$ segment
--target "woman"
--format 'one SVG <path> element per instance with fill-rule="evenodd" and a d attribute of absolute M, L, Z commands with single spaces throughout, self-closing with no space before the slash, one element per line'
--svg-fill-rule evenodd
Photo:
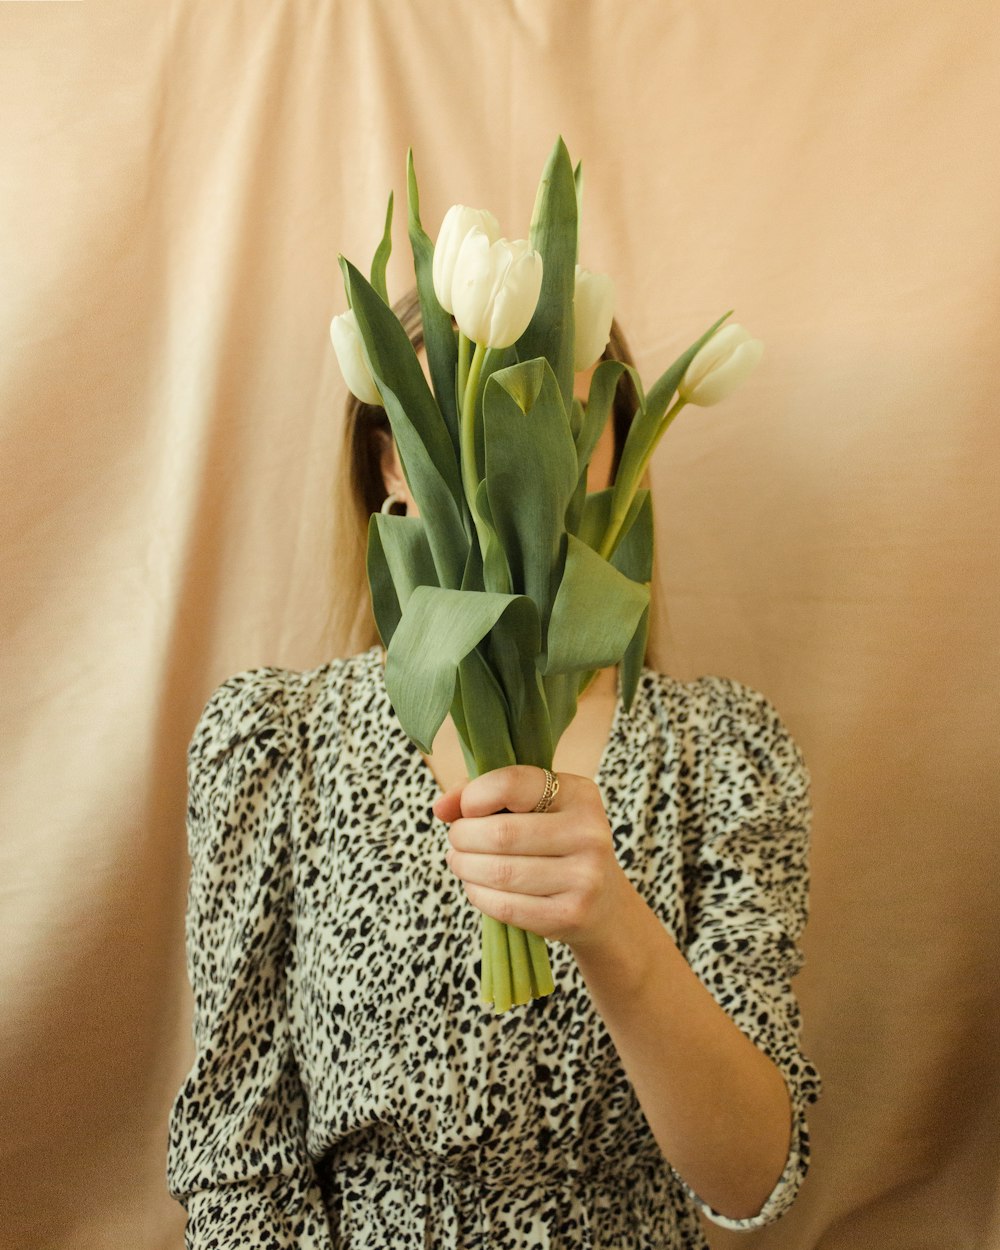
<path fill-rule="evenodd" d="M 190 743 L 188 956 L 195 1001 L 196 1061 L 171 1111 L 168 1181 L 188 1212 L 188 1247 L 449 1248 L 706 1247 L 697 1212 L 728 1228 L 754 1228 L 778 1218 L 794 1199 L 809 1162 L 805 1108 L 819 1096 L 819 1076 L 799 1048 L 797 1004 L 788 983 L 801 963 L 796 943 L 806 919 L 808 779 L 801 754 L 763 695 L 714 676 L 683 684 L 646 667 L 630 715 L 623 712 L 613 668 L 592 683 L 555 755 L 559 790 L 546 808 L 542 769 L 505 768 L 468 782 L 453 725 L 446 721 L 428 759 L 405 737 L 386 696 L 379 646 L 308 672 L 264 668 L 236 675 L 212 694 Z M 477 998 L 479 911 L 548 937 L 556 992 L 501 1016 L 490 1015 Z M 413 509 L 383 412 L 351 400 L 347 463 L 358 522 L 385 505 Z M 612 479 L 636 399 L 626 378 L 590 473 L 592 490 Z M 419 348 L 419 313 L 412 297 L 397 310 Z M 629 359 L 617 330 L 605 355 Z"/>

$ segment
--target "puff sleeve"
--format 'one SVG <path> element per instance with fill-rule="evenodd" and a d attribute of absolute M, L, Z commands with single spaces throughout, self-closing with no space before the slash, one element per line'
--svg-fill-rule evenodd
<path fill-rule="evenodd" d="M 187 969 L 194 996 L 195 1061 L 173 1104 L 169 1118 L 167 1189 L 187 1209 L 186 1250 L 243 1250 L 332 1250 L 324 1200 L 305 1144 L 306 1101 L 291 1046 L 285 986 L 291 876 L 290 837 L 297 788 L 286 692 L 280 670 L 260 669 L 232 677 L 214 692 L 203 712 L 188 749 L 188 843 L 191 865 L 186 922 Z"/>
<path fill-rule="evenodd" d="M 785 1079 L 792 1106 L 792 1134 L 785 1169 L 761 1210 L 753 1217 L 738 1220 L 721 1215 L 688 1189 L 707 1218 L 727 1229 L 753 1229 L 775 1221 L 792 1205 L 809 1165 L 809 1139 L 805 1111 L 822 1092 L 819 1074 L 800 1049 L 800 1011 L 790 983 L 803 964 L 798 942 L 808 915 L 808 856 L 810 821 L 809 778 L 804 759 L 773 707 L 761 694 L 737 682 L 720 678 L 701 678 L 707 745 L 703 775 L 704 815 L 700 840 L 689 859 L 688 944 L 685 954 L 694 971 L 735 1022 L 776 1065 Z"/>

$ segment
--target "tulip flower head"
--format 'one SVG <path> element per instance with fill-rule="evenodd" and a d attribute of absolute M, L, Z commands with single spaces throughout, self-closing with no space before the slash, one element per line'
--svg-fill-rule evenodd
<path fill-rule="evenodd" d="M 697 353 L 689 365 L 677 389 L 679 396 L 684 402 L 701 406 L 712 406 L 725 398 L 741 385 L 757 365 L 763 353 L 763 343 L 751 337 L 742 325 L 733 323 L 717 331 Z"/>
<path fill-rule="evenodd" d="M 613 282 L 608 275 L 591 272 L 577 265 L 575 271 L 574 302 L 575 335 L 574 342 L 574 368 L 577 373 L 589 369 L 600 357 L 609 341 L 614 311 L 615 295 Z"/>
<path fill-rule="evenodd" d="M 364 403 L 382 407 L 383 402 L 372 373 L 354 311 L 348 311 L 332 318 L 330 329 L 331 338 L 341 371 L 349 390 Z"/>
<path fill-rule="evenodd" d="M 483 231 L 493 244 L 500 236 L 500 228 L 496 217 L 487 210 L 470 208 L 463 205 L 453 205 L 445 214 L 433 252 L 432 273 L 433 286 L 438 301 L 447 312 L 454 313 L 452 298 L 452 288 L 455 268 L 460 248 L 465 238 L 472 229 L 477 228 Z"/>
<path fill-rule="evenodd" d="M 534 313 L 541 289 L 542 275 L 542 256 L 525 240 L 491 240 L 487 232 L 475 226 L 463 239 L 455 263 L 451 288 L 452 310 L 461 332 L 474 343 L 493 348 L 503 348 L 512 345 L 526 329 Z"/>

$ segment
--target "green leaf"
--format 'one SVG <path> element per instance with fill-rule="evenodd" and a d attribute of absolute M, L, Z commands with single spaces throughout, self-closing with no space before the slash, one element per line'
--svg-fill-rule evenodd
<path fill-rule="evenodd" d="M 512 593 L 512 582 L 506 555 L 495 529 L 487 491 L 487 484 L 484 478 L 479 484 L 476 495 L 476 508 L 483 522 L 487 538 L 486 549 L 483 553 L 483 583 L 486 590 L 506 594 Z"/>
<path fill-rule="evenodd" d="M 622 530 L 618 543 L 610 558 L 610 563 L 622 573 L 634 581 L 648 583 L 652 575 L 654 534 L 651 492 L 646 488 L 637 492 Z"/>
<path fill-rule="evenodd" d="M 594 550 L 599 551 L 609 526 L 614 495 L 614 488 L 606 488 L 603 490 L 590 493 L 586 498 L 582 520 L 578 532 L 578 537 Z M 643 498 L 649 491 L 639 490 L 633 497 L 619 534 L 619 543 L 628 531 L 643 504 Z"/>
<path fill-rule="evenodd" d="M 435 395 L 453 443 L 457 460 L 460 454 L 459 423 L 456 389 L 457 361 L 458 357 L 457 338 L 450 314 L 440 306 L 434 291 L 432 271 L 434 245 L 420 223 L 419 196 L 411 149 L 407 154 L 408 232 L 412 253 L 423 327 L 426 353 Z"/>
<path fill-rule="evenodd" d="M 398 597 L 383 547 L 375 513 L 369 520 L 366 565 L 374 619 L 383 646 L 388 647 L 401 618 L 401 610 Z"/>
<path fill-rule="evenodd" d="M 574 491 L 567 509 L 566 518 L 566 528 L 569 533 L 578 534 L 581 524 L 587 497 L 588 475 L 585 470 L 580 475 L 577 486 Z"/>
<path fill-rule="evenodd" d="M 413 590 L 387 650 L 385 680 L 390 699 L 405 732 L 427 753 L 454 697 L 458 667 L 506 613 L 527 615 L 518 628 L 530 636 L 532 628 L 538 633 L 537 609 L 526 597 L 418 586 Z M 464 709 L 468 718 L 474 711 L 467 702 Z"/>
<path fill-rule="evenodd" d="M 620 683 L 622 699 L 626 711 L 630 711 L 632 706 L 644 666 L 648 642 L 650 619 L 650 609 L 648 605 L 642 614 L 634 635 L 627 648 L 621 663 L 620 674 Z"/>
<path fill-rule="evenodd" d="M 377 513 L 371 517 L 370 526 L 378 532 L 378 539 L 394 586 L 400 609 L 404 609 L 414 589 L 420 585 L 438 585 L 436 572 L 422 517 L 396 516 Z"/>
<path fill-rule="evenodd" d="M 483 558 L 478 542 L 472 542 L 469 546 L 460 589 L 464 591 L 482 591 L 486 589 L 484 578 Z"/>
<path fill-rule="evenodd" d="M 575 672 L 547 675 L 543 677 L 543 682 L 549 714 L 553 744 L 557 744 L 563 733 L 576 715 L 579 685 L 579 674 Z"/>
<path fill-rule="evenodd" d="M 548 360 L 556 376 L 565 407 L 568 411 L 572 400 L 574 381 L 574 328 L 573 305 L 578 232 L 577 193 L 573 169 L 565 143 L 559 138 L 550 153 L 538 188 L 530 230 L 530 242 L 541 254 L 543 261 L 543 278 L 539 300 L 531 322 L 516 344 L 518 359 L 523 361 L 542 356 Z"/>
<path fill-rule="evenodd" d="M 495 625 L 488 638 L 488 652 L 492 667 L 496 672 L 508 700 L 511 735 L 517 762 L 551 768 L 554 744 L 546 696 L 538 666 L 540 635 L 538 613 L 508 612 Z"/>
<path fill-rule="evenodd" d="M 720 318 L 665 371 L 646 395 L 642 407 L 630 427 L 616 478 L 617 503 L 631 494 L 641 476 L 646 462 L 658 440 L 662 419 L 688 366 L 696 353 L 730 315 L 731 311 Z"/>
<path fill-rule="evenodd" d="M 388 299 L 386 283 L 386 270 L 389 257 L 391 253 L 391 228 L 393 212 L 393 195 L 390 191 L 385 221 L 383 235 L 374 255 L 371 268 L 371 284 L 384 302 L 388 304 Z"/>
<path fill-rule="evenodd" d="M 575 443 L 578 443 L 580 432 L 584 424 L 585 414 L 584 406 L 578 398 L 574 397 L 569 412 L 571 433 Z"/>
<path fill-rule="evenodd" d="M 459 466 L 452 441 L 415 352 L 398 319 L 354 266 L 343 260 L 345 280 L 373 372 L 378 383 L 406 479 L 425 522 L 426 533 L 440 586 L 459 586 L 468 547 L 467 516 Z"/>
<path fill-rule="evenodd" d="M 582 161 L 579 161 L 574 169 L 574 183 L 576 192 L 577 212 L 577 217 L 578 223 L 582 218 L 584 180 L 583 176 Z"/>
<path fill-rule="evenodd" d="M 624 575 L 638 583 L 648 584 L 653 576 L 654 530 L 651 494 L 647 489 L 637 492 L 636 505 L 631 510 L 621 538 L 611 557 L 611 563 Z M 648 604 L 639 621 L 622 659 L 620 681 L 624 706 L 630 711 L 644 665 L 649 632 L 650 614 Z"/>
<path fill-rule="evenodd" d="M 597 670 L 621 661 L 649 602 L 649 589 L 625 576 L 580 540 L 569 534 L 564 573 L 553 605 L 546 642 L 546 653 L 542 670 L 546 674 Z"/>
<path fill-rule="evenodd" d="M 458 675 L 452 707 L 452 715 L 461 738 L 470 777 L 518 762 L 511 737 L 509 708 L 505 695 L 491 669 L 477 649 L 473 648 L 458 664 Z"/>
<path fill-rule="evenodd" d="M 555 376 L 547 361 L 539 359 L 493 373 L 484 396 L 484 435 L 488 496 L 493 522 L 508 559 L 513 592 L 529 595 L 543 614 L 543 635 L 546 624 L 544 617 L 560 572 L 567 508 L 578 480 L 576 451 Z"/>
<path fill-rule="evenodd" d="M 626 367 L 621 361 L 608 360 L 599 363 L 593 374 L 580 432 L 577 441 L 578 462 L 582 473 L 586 468 L 611 415 L 612 407 L 618 383 Z"/>

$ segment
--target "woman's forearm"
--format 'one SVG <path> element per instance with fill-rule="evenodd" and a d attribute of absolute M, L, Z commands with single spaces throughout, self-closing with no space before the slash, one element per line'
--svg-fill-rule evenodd
<path fill-rule="evenodd" d="M 748 1218 L 757 1214 L 777 1183 L 787 1158 L 791 1131 L 791 1111 L 786 1084 L 777 1068 L 737 1027 L 695 975 L 665 927 L 631 884 L 626 886 L 615 926 L 600 938 L 571 946 L 596 1008 L 604 1020 L 657 1143 L 668 1161 L 703 1200 L 728 1219 Z"/>

